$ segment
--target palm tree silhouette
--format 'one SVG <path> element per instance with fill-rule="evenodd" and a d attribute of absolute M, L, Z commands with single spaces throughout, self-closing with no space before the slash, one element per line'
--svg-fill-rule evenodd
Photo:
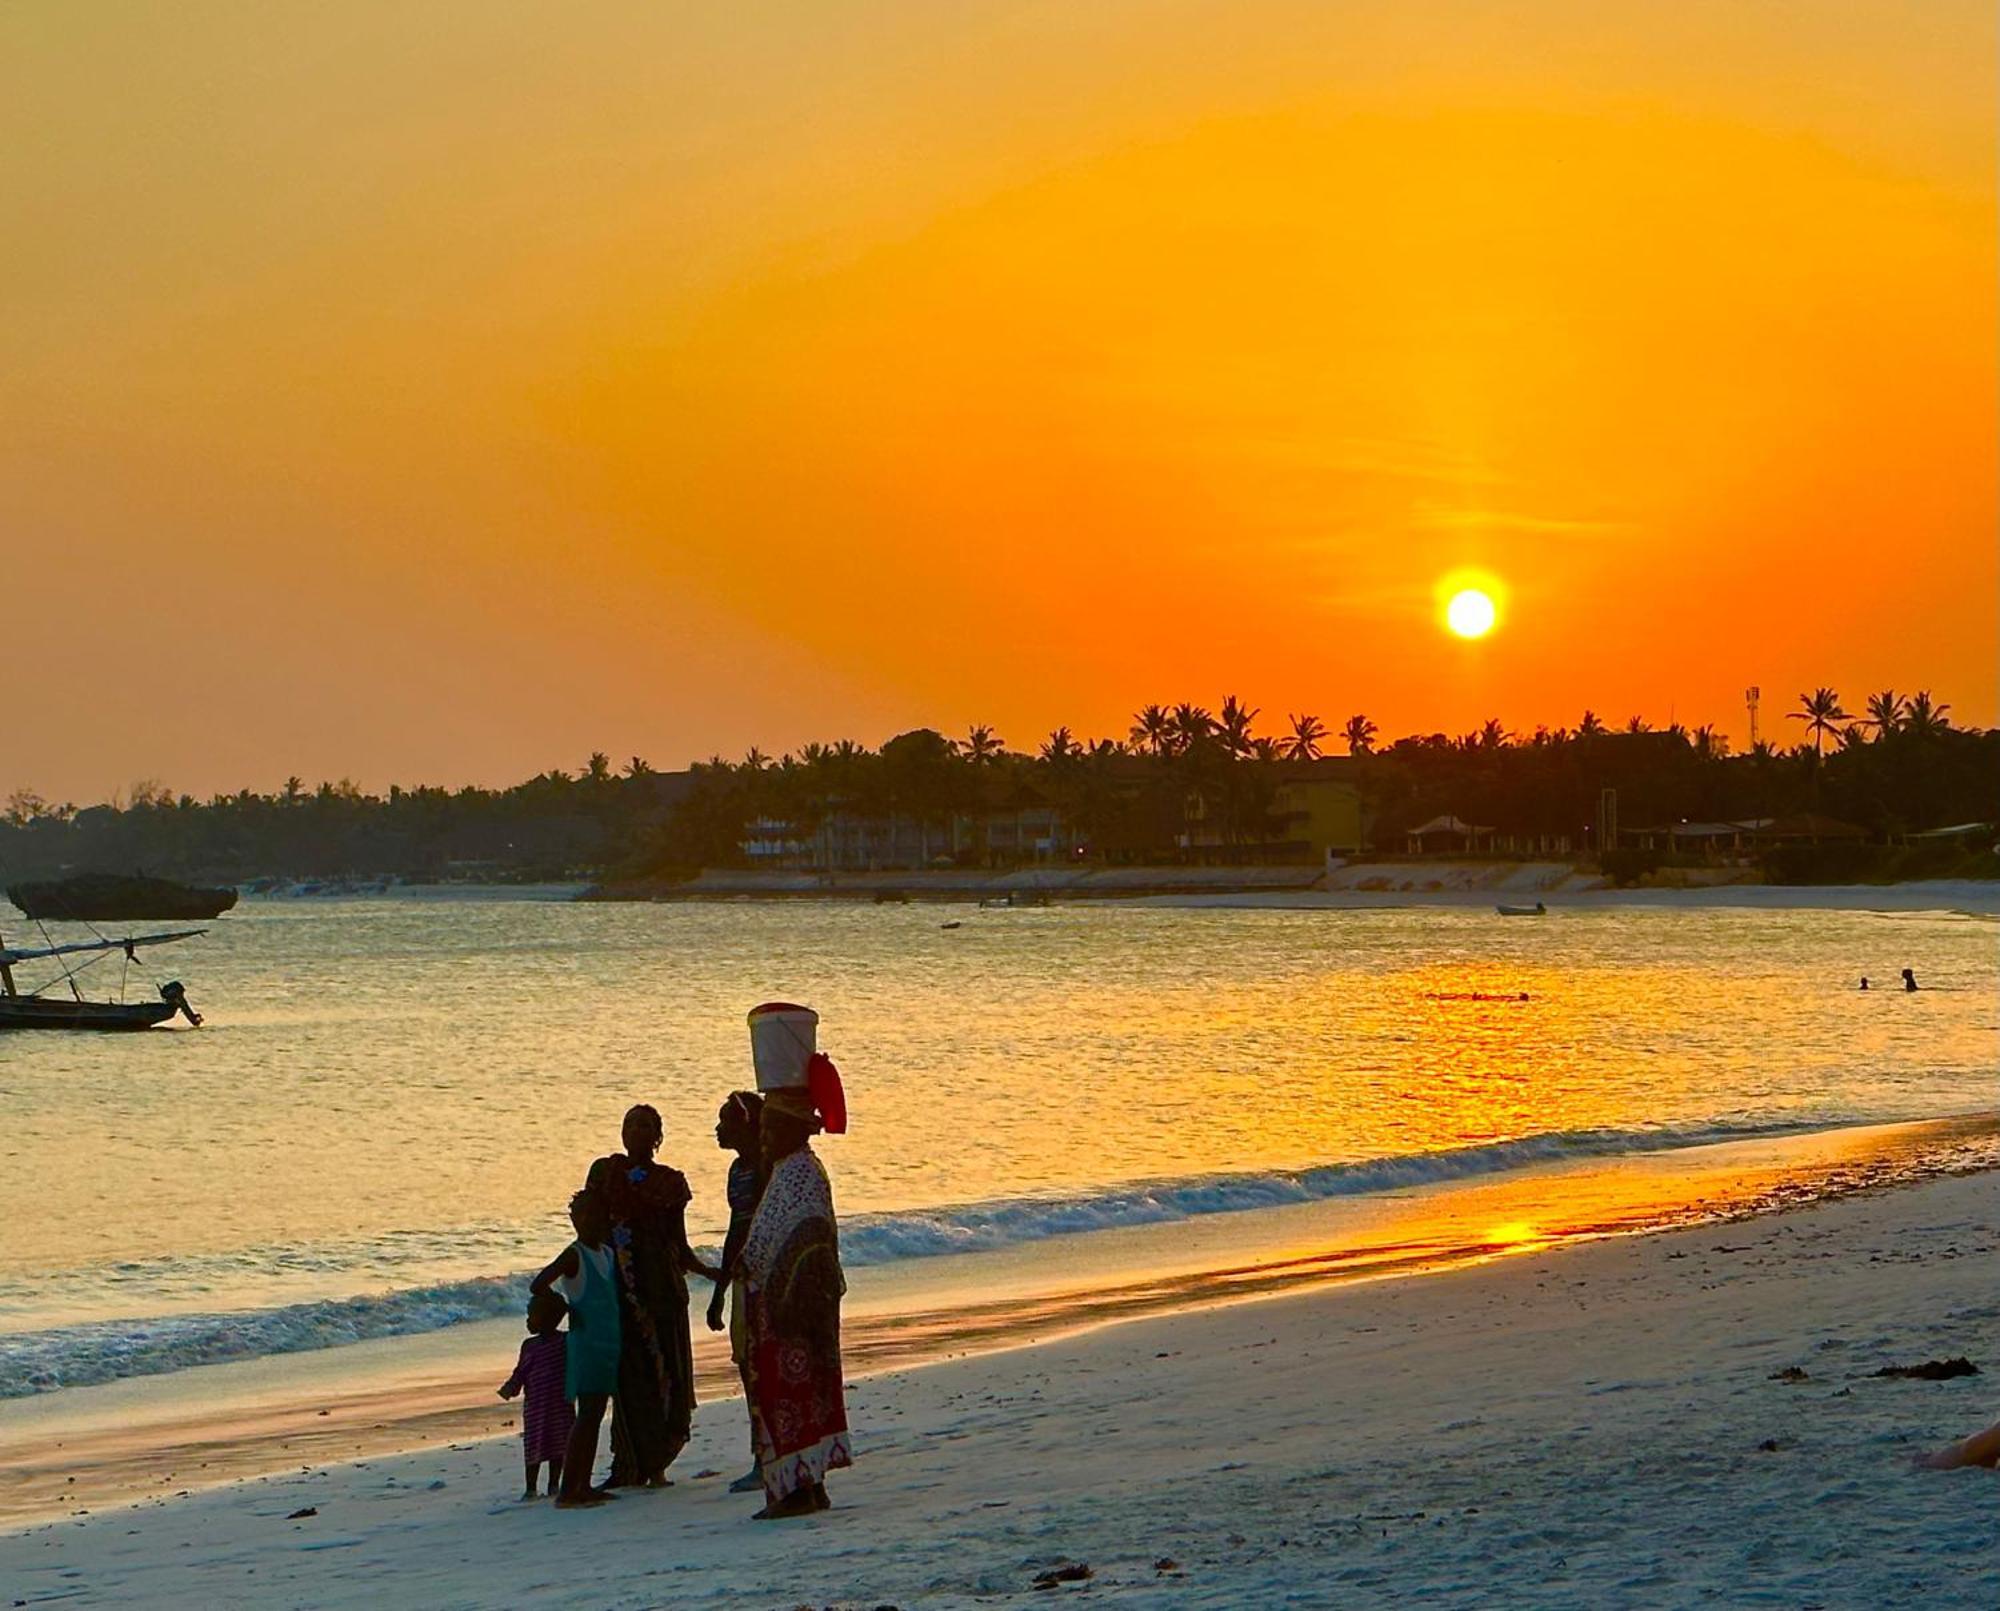
<path fill-rule="evenodd" d="M 1215 718 L 1203 707 L 1184 702 L 1174 706 L 1171 716 L 1173 733 L 1172 746 L 1176 753 L 1182 753 L 1208 739 L 1214 731 Z"/>
<path fill-rule="evenodd" d="M 1156 756 L 1164 755 L 1172 743 L 1174 731 L 1174 719 L 1164 707 L 1156 703 L 1149 703 L 1135 714 L 1130 732 L 1130 740 L 1134 746 L 1143 746 Z"/>
<path fill-rule="evenodd" d="M 1607 730 L 1604 724 L 1591 709 L 1585 709 L 1576 728 L 1576 737 L 1581 738 L 1591 738 L 1603 736 Z"/>
<path fill-rule="evenodd" d="M 1816 763 L 1822 756 L 1824 738 L 1835 733 L 1839 722 L 1850 719 L 1850 714 L 1841 706 L 1838 694 L 1829 687 L 1820 687 L 1810 694 L 1800 694 L 1800 710 L 1787 713 L 1788 719 L 1804 721 L 1813 738 Z"/>
<path fill-rule="evenodd" d="M 1291 727 L 1291 737 L 1283 743 L 1286 758 L 1297 761 L 1310 761 L 1320 758 L 1320 744 L 1329 736 L 1327 730 L 1314 714 L 1291 714 L 1287 716 Z"/>
<path fill-rule="evenodd" d="M 1260 711 L 1256 708 L 1246 708 L 1234 694 L 1224 696 L 1215 725 L 1225 748 L 1234 758 L 1245 758 L 1253 752 L 1254 741 L 1250 726 Z"/>
<path fill-rule="evenodd" d="M 1867 713 L 1861 724 L 1874 729 L 1878 739 L 1888 736 L 1901 726 L 1908 701 L 1891 689 L 1884 689 L 1868 697 L 1866 704 Z"/>
<path fill-rule="evenodd" d="M 1912 696 L 1907 703 L 1903 720 L 1903 728 L 1914 738 L 1930 738 L 1951 727 L 1945 713 L 1952 707 L 1947 703 L 1932 701 L 1929 691 L 1925 689 Z"/>
<path fill-rule="evenodd" d="M 1040 747 L 1040 755 L 1044 760 L 1054 763 L 1064 763 L 1074 758 L 1081 752 L 1068 726 L 1061 726 L 1054 730 Z"/>
<path fill-rule="evenodd" d="M 982 724 L 971 727 L 965 740 L 957 746 L 968 762 L 975 766 L 995 764 L 1004 752 L 1004 740 L 997 735 L 992 727 Z"/>
<path fill-rule="evenodd" d="M 1379 732 L 1377 725 L 1364 715 L 1358 714 L 1348 718 L 1342 731 L 1342 736 L 1347 744 L 1350 755 L 1361 755 L 1370 754 Z"/>

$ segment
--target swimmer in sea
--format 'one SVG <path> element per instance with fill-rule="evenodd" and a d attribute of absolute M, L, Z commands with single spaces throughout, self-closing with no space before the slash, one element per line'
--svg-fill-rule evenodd
<path fill-rule="evenodd" d="M 1913 970 L 1907 967 L 1900 971 L 1905 992 L 1909 993 L 1917 991 L 1919 987 L 1914 977 Z"/>

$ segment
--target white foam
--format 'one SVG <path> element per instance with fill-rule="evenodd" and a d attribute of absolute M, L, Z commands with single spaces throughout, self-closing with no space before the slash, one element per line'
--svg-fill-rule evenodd
<path fill-rule="evenodd" d="M 853 1268 L 935 1256 L 986 1251 L 1047 1238 L 1444 1183 L 1555 1161 L 1681 1148 L 1808 1130 L 1807 1124 L 1721 1124 L 1697 1127 L 1557 1132 L 1432 1153 L 1331 1164 L 1304 1170 L 1200 1177 L 1140 1183 L 1074 1196 L 1005 1200 L 848 1218 L 841 1227 L 842 1259 Z M 302 1352 L 520 1314 L 525 1302 L 528 1271 L 328 1301 L 306 1302 L 264 1309 L 96 1322 L 0 1336 L 0 1399 L 261 1356 Z"/>

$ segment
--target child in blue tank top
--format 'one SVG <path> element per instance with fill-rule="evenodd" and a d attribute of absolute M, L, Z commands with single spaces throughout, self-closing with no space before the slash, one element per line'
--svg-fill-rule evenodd
<path fill-rule="evenodd" d="M 621 1335 L 620 1290 L 610 1245 L 610 1207 L 601 1195 L 587 1188 L 571 1198 L 570 1215 L 577 1239 L 532 1280 L 531 1293 L 556 1292 L 567 1302 L 569 1315 L 565 1367 L 565 1396 L 574 1401 L 576 1418 L 564 1459 L 557 1507 L 571 1508 L 602 1503 L 611 1496 L 590 1486 L 605 1409 L 617 1388 Z"/>

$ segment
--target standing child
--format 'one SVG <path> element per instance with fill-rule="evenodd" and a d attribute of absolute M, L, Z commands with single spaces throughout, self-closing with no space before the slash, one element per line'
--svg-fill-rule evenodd
<path fill-rule="evenodd" d="M 720 1109 L 715 1132 L 719 1148 L 738 1154 L 728 1168 L 726 1191 L 730 1220 L 720 1261 L 717 1283 L 706 1318 L 710 1331 L 723 1330 L 722 1311 L 726 1292 L 729 1305 L 729 1334 L 732 1359 L 744 1379 L 747 1405 L 749 1388 L 748 1382 L 743 1283 L 737 1268 L 762 1189 L 759 1161 L 759 1137 L 763 1100 L 757 1093 L 741 1091 L 733 1093 Z M 753 1430 L 751 1440 L 752 1462 L 748 1472 L 730 1484 L 730 1492 L 752 1492 L 762 1488 Z"/>
<path fill-rule="evenodd" d="M 559 1328 L 565 1313 L 565 1302 L 553 1291 L 538 1291 L 530 1300 L 527 1312 L 528 1338 L 523 1342 L 513 1375 L 498 1391 L 503 1400 L 523 1396 L 524 1500 L 536 1499 L 540 1466 L 545 1460 L 549 1466 L 548 1493 L 553 1498 L 559 1490 L 567 1445 L 576 1417 L 565 1395 L 566 1338 Z"/>
<path fill-rule="evenodd" d="M 621 1337 L 620 1292 L 609 1240 L 611 1225 L 609 1206 L 602 1194 L 586 1188 L 571 1198 L 570 1215 L 577 1239 L 532 1280 L 531 1293 L 559 1292 L 568 1305 L 569 1327 L 565 1353 L 565 1396 L 574 1403 L 575 1419 L 568 1441 L 556 1506 L 563 1509 L 600 1504 L 611 1496 L 592 1489 L 591 1481 L 605 1409 L 617 1387 Z"/>

